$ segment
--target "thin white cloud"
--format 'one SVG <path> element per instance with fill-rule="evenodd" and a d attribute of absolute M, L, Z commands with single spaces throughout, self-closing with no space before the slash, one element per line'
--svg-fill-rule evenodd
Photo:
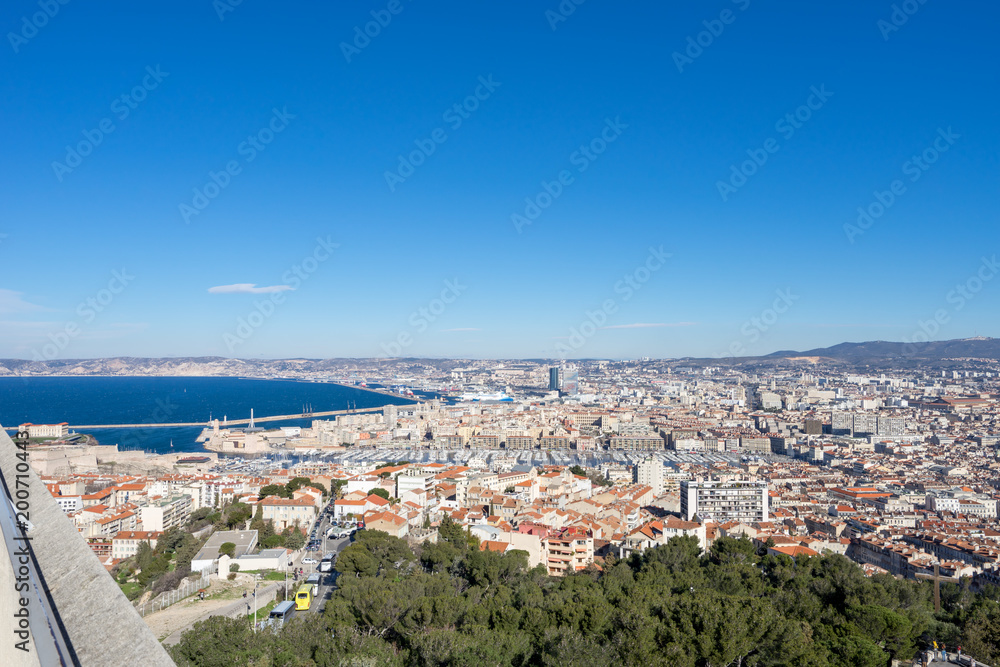
<path fill-rule="evenodd" d="M 695 322 L 678 322 L 676 323 L 636 323 L 617 325 L 613 325 L 602 327 L 600 329 L 624 329 L 647 328 L 674 327 L 681 327 L 692 326 L 696 324 Z"/>
<path fill-rule="evenodd" d="M 23 293 L 11 290 L 0 288 L 0 314 L 4 314 L 41 311 L 46 309 L 41 306 L 27 302 L 22 297 Z"/>
<path fill-rule="evenodd" d="M 292 290 L 293 288 L 288 285 L 257 286 L 253 283 L 240 283 L 228 285 L 215 286 L 208 289 L 208 293 L 214 293 L 218 294 L 227 293 L 240 293 L 251 294 L 274 293 Z"/>
<path fill-rule="evenodd" d="M 455 328 L 440 330 L 442 332 L 464 332 L 481 331 L 481 328 L 466 327 L 461 328 Z"/>

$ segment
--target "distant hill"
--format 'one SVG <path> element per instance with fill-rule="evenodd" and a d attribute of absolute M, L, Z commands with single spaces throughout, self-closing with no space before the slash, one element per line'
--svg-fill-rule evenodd
<path fill-rule="evenodd" d="M 756 357 L 724 357 L 676 360 L 669 365 L 704 367 L 709 366 L 739 367 L 748 370 L 763 370 L 807 366 L 827 366 L 847 370 L 855 368 L 861 371 L 904 369 L 944 370 L 967 366 L 975 359 L 991 362 L 1000 360 L 1000 339 L 984 337 L 912 343 L 887 341 L 847 342 L 827 347 L 800 351 L 783 350 Z"/>
<path fill-rule="evenodd" d="M 340 358 L 322 359 L 293 358 L 287 359 L 235 359 L 215 356 L 205 357 L 181 357 L 159 358 L 121 357 L 90 359 L 60 359 L 37 361 L 18 359 L 0 359 L 0 376 L 22 375 L 115 376 L 249 376 L 256 377 L 279 376 L 296 376 L 316 374 L 338 374 L 357 365 L 357 359 Z M 392 360 L 414 363 L 424 362 L 435 367 L 449 369 L 460 364 L 454 360 L 408 358 Z M 375 362 L 374 358 L 365 361 Z"/>
<path fill-rule="evenodd" d="M 1000 339 L 981 337 L 963 339 L 910 343 L 883 341 L 873 341 L 857 343 L 846 342 L 825 348 L 819 348 L 800 352 L 790 351 L 783 351 L 772 353 L 767 357 L 817 357 L 856 361 L 860 359 L 871 360 L 879 359 L 910 358 L 931 359 L 938 360 L 950 358 L 971 358 L 1000 359 Z"/>
<path fill-rule="evenodd" d="M 757 357 L 686 358 L 652 361 L 667 366 L 737 366 L 749 369 L 768 369 L 801 365 L 868 368 L 899 369 L 943 369 L 968 364 L 967 359 L 1000 361 L 1000 339 L 983 337 L 921 343 L 908 343 L 887 341 L 847 342 L 828 347 L 802 351 L 784 350 Z M 19 359 L 0 359 L 0 376 L 27 375 L 224 376 L 250 376 L 257 377 L 338 374 L 357 367 L 358 360 L 378 364 L 376 359 L 331 358 L 327 359 L 292 358 L 288 359 L 236 359 L 216 357 L 139 358 L 131 357 L 34 361 Z M 424 365 L 446 371 L 465 365 L 461 359 L 402 358 L 380 360 L 387 365 L 397 363 Z M 546 364 L 554 360 L 532 359 L 522 360 Z"/>

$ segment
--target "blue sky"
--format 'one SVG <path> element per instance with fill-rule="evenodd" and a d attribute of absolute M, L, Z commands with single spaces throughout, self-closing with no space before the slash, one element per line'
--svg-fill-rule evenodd
<path fill-rule="evenodd" d="M 1000 134 L 996 122 L 998 44 L 993 34 L 1000 9 L 988 3 L 912 3 L 848 2 L 599 3 L 536 3 L 382 2 L 324 3 L 197 2 L 60 4 L 17 0 L 0 10 L 5 42 L 0 48 L 0 120 L 5 128 L 0 176 L 0 357 L 74 358 L 123 355 L 566 357 L 715 356 L 819 347 L 848 340 L 910 340 L 924 329 L 937 339 L 996 334 L 1000 285 L 990 261 L 996 251 Z M 858 207 L 882 214 L 858 227 Z"/>

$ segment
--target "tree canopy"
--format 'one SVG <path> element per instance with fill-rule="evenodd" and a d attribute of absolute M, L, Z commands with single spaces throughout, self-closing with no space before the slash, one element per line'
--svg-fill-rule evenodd
<path fill-rule="evenodd" d="M 1000 655 L 1000 590 L 972 594 L 966 586 L 946 585 L 942 590 L 943 610 L 934 613 L 931 583 L 895 579 L 886 575 L 866 577 L 857 565 L 837 554 L 793 560 L 785 556 L 760 555 L 747 539 L 720 538 L 702 555 L 694 537 L 674 538 L 664 545 L 560 578 L 550 578 L 542 566 L 530 568 L 527 552 L 480 550 L 478 541 L 448 518 L 440 523 L 437 542 L 410 547 L 405 541 L 369 529 L 337 557 L 338 583 L 322 614 L 302 615 L 279 632 L 252 634 L 246 624 L 219 617 L 194 627 L 171 652 L 178 665 L 266 664 L 309 665 L 371 664 L 405 666 L 444 665 L 535 665 L 719 667 L 725 665 L 815 667 L 887 667 L 892 659 L 909 660 L 933 640 L 962 645 L 977 659 L 995 662 Z"/>
<path fill-rule="evenodd" d="M 259 493 L 259 500 L 269 496 L 276 496 L 282 498 L 292 498 L 292 493 L 285 485 L 277 484 L 271 484 L 261 487 Z"/>
<path fill-rule="evenodd" d="M 296 477 L 290 480 L 286 485 L 287 490 L 291 493 L 305 486 L 314 486 L 313 482 L 307 477 L 299 476 L 301 477 Z"/>

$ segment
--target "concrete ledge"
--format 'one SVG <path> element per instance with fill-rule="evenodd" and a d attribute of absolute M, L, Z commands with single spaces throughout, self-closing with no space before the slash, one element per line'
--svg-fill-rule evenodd
<path fill-rule="evenodd" d="M 43 587 L 51 597 L 72 649 L 76 663 L 84 667 L 92 665 L 106 665 L 167 667 L 174 664 L 162 646 L 94 554 L 30 467 L 27 474 L 32 535 L 32 548 L 42 573 Z M 17 458 L 15 445 L 6 433 L 0 429 L 0 471 L 10 490 L 15 487 Z M 12 617 L 5 617 L 0 623 L 7 628 L 0 633 L 9 638 L 13 636 Z M 0 596 L 14 598 L 13 587 L 0 591 Z M 10 647 L 4 646 L 0 651 L 6 656 Z"/>

